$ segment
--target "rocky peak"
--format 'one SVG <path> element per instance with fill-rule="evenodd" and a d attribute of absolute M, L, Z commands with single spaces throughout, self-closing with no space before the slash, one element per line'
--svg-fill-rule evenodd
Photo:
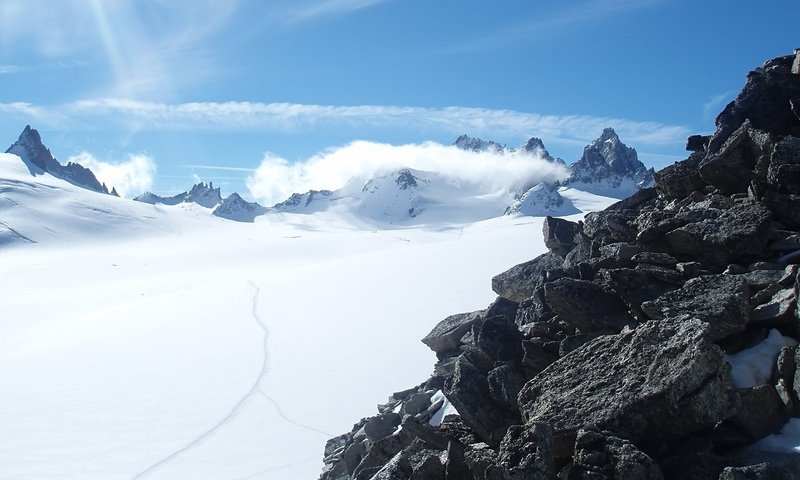
<path fill-rule="evenodd" d="M 76 163 L 70 163 L 64 166 L 59 163 L 44 144 L 38 131 L 27 124 L 16 142 L 7 149 L 6 153 L 18 155 L 28 167 L 32 174 L 37 175 L 46 172 L 56 177 L 69 182 L 77 186 L 101 193 L 109 193 L 107 187 L 99 182 L 92 171 Z"/>
<path fill-rule="evenodd" d="M 257 203 L 244 200 L 238 193 L 232 193 L 219 204 L 211 214 L 215 216 L 231 220 L 243 222 L 253 222 L 256 217 L 266 212 L 266 208 Z M 211 183 L 208 187 L 211 188 Z"/>
<path fill-rule="evenodd" d="M 639 188 L 652 185 L 653 179 L 653 169 L 648 170 L 638 158 L 636 150 L 625 145 L 619 138 L 613 128 L 605 128 L 599 137 L 585 147 L 581 158 L 575 163 L 570 166 L 570 178 L 564 183 L 569 184 L 579 183 L 588 186 L 595 185 L 616 188 L 627 182 Z"/>
<path fill-rule="evenodd" d="M 453 145 L 463 150 L 477 152 L 489 151 L 498 153 L 505 152 L 506 147 L 493 141 L 485 141 L 479 138 L 473 137 L 463 134 L 454 141 Z"/>
<path fill-rule="evenodd" d="M 199 182 L 193 186 L 191 190 L 187 193 L 183 202 L 193 202 L 198 204 L 207 208 L 211 208 L 219 204 L 222 200 L 219 188 L 214 188 L 211 182 L 207 184 L 203 182 Z"/>
<path fill-rule="evenodd" d="M 551 156 L 547 149 L 545 147 L 542 140 L 536 137 L 532 137 L 519 149 L 522 151 L 540 157 L 545 160 L 549 162 L 554 162 L 557 160 Z"/>

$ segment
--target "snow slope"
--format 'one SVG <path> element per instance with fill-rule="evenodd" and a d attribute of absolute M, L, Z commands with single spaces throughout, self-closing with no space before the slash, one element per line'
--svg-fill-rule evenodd
<path fill-rule="evenodd" d="M 330 437 L 350 429 L 354 420 L 372 414 L 389 393 L 412 386 L 429 374 L 435 356 L 419 341 L 441 318 L 454 313 L 482 308 L 493 299 L 490 277 L 544 251 L 540 218 L 504 217 L 464 225 L 432 225 L 373 231 L 329 212 L 306 215 L 279 213 L 257 217 L 251 225 L 215 218 L 204 207 L 153 206 L 86 191 L 47 175 L 32 177 L 13 155 L 0 157 L 0 214 L 9 240 L 0 249 L 0 291 L 4 292 L 0 328 L 0 411 L 4 416 L 0 435 L 0 479 L 307 479 L 319 476 L 324 442 Z"/>

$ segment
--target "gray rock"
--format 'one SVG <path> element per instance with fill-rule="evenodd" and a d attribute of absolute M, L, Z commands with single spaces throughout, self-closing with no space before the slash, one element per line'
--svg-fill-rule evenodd
<path fill-rule="evenodd" d="M 749 318 L 749 293 L 745 280 L 737 276 L 729 275 L 708 275 L 689 280 L 682 288 L 664 294 L 654 300 L 645 302 L 641 305 L 642 311 L 651 318 L 657 319 L 682 315 L 690 315 L 708 323 L 710 327 L 709 333 L 712 340 L 717 340 L 744 331 Z"/>
<path fill-rule="evenodd" d="M 486 469 L 485 480 L 547 480 L 555 477 L 555 462 L 552 441 L 553 430 L 545 423 L 534 423 L 527 426 L 515 425 L 510 428 L 500 444 L 499 453 L 496 461 Z"/>
<path fill-rule="evenodd" d="M 705 152 L 696 152 L 691 155 L 685 160 L 673 164 L 655 173 L 655 187 L 657 191 L 667 199 L 679 199 L 684 198 L 693 192 L 698 192 L 703 190 L 706 185 L 698 173 L 697 168 L 700 162 L 705 156 Z"/>
<path fill-rule="evenodd" d="M 678 262 L 673 256 L 666 253 L 658 252 L 642 252 L 633 256 L 632 260 L 637 263 L 642 263 L 661 266 L 672 267 L 674 268 Z"/>
<path fill-rule="evenodd" d="M 641 269 L 622 268 L 618 269 L 601 270 L 599 276 L 604 282 L 627 306 L 631 313 L 641 321 L 647 319 L 641 309 L 642 303 L 653 300 L 680 287 L 673 283 L 664 281 L 652 271 Z"/>
<path fill-rule="evenodd" d="M 453 351 L 457 351 L 461 339 L 475 324 L 483 319 L 487 310 L 457 314 L 449 316 L 437 324 L 421 341 L 437 354 L 442 354 Z"/>
<path fill-rule="evenodd" d="M 544 279 L 544 274 L 547 270 L 562 267 L 564 259 L 552 253 L 546 253 L 530 261 L 517 265 L 506 271 L 496 276 L 492 280 L 492 288 L 495 293 L 502 297 L 515 302 L 521 302 L 531 297 L 535 289 L 543 283 Z"/>
<path fill-rule="evenodd" d="M 578 433 L 575 444 L 575 450 L 572 463 L 568 468 L 564 480 L 613 480 L 617 479 L 634 480 L 657 480 L 665 478 L 660 468 L 655 461 L 636 447 L 633 443 L 606 432 L 582 429 Z"/>
<path fill-rule="evenodd" d="M 589 281 L 561 278 L 561 279 L 545 284 L 544 291 L 546 301 L 559 318 L 584 332 L 599 331 L 620 331 L 623 327 L 635 324 L 634 319 L 629 315 L 626 305 L 616 297 L 604 291 L 603 288 Z"/>
<path fill-rule="evenodd" d="M 517 417 L 492 399 L 487 378 L 470 358 L 468 354 L 462 354 L 456 361 L 454 374 L 446 382 L 443 389 L 444 393 L 460 414 L 463 422 L 475 431 L 480 439 L 491 445 L 497 445 L 502 439 L 508 427 L 519 422 Z"/>
<path fill-rule="evenodd" d="M 797 302 L 794 288 L 780 290 L 774 294 L 768 302 L 757 306 L 753 311 L 750 318 L 750 324 L 757 326 L 769 326 L 790 323 L 796 320 L 794 315 Z"/>
<path fill-rule="evenodd" d="M 722 266 L 763 255 L 768 239 L 767 232 L 770 226 L 771 215 L 767 209 L 757 203 L 748 205 L 738 205 L 723 212 L 717 219 L 708 219 L 688 224 L 668 232 L 666 238 L 674 251 Z"/>
<path fill-rule="evenodd" d="M 685 320 L 668 319 L 644 323 L 632 331 L 596 339 L 557 361 L 525 385 L 518 398 L 523 419 L 526 423 L 549 422 L 561 437 L 574 436 L 579 429 L 591 426 L 610 431 L 639 445 L 652 445 L 712 426 L 733 413 L 735 404 L 730 368 L 720 348 L 708 341 L 709 325 L 697 319 Z"/>
<path fill-rule="evenodd" d="M 385 414 L 372 417 L 367 420 L 363 427 L 365 434 L 370 441 L 374 442 L 390 435 L 394 432 L 401 421 L 401 416 L 395 413 L 390 412 Z"/>
<path fill-rule="evenodd" d="M 580 230 L 580 224 L 559 218 L 554 218 L 548 215 L 543 222 L 543 233 L 545 245 L 552 253 L 564 257 L 575 245 L 574 237 Z"/>
<path fill-rule="evenodd" d="M 751 389 L 739 391 L 740 400 L 735 414 L 717 426 L 716 429 L 731 429 L 743 435 L 743 444 L 748 444 L 779 431 L 788 419 L 785 415 L 783 404 L 773 385 L 761 385 Z M 735 447 L 743 445 L 728 444 L 724 447 Z"/>
<path fill-rule="evenodd" d="M 706 148 L 710 139 L 710 136 L 698 135 L 692 135 L 687 138 L 686 147 L 685 147 L 687 151 L 698 152 L 705 151 Z"/>
<path fill-rule="evenodd" d="M 756 177 L 753 171 L 758 159 L 756 149 L 751 140 L 750 132 L 753 129 L 751 123 L 746 121 L 727 139 L 718 152 L 709 155 L 699 164 L 699 174 L 705 182 L 712 185 L 725 194 L 731 194 L 746 191 L 751 181 Z"/>

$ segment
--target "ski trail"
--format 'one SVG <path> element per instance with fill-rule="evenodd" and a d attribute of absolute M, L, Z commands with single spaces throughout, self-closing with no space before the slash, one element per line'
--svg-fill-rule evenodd
<path fill-rule="evenodd" d="M 255 395 L 259 392 L 259 387 L 268 370 L 268 352 L 267 348 L 268 344 L 269 332 L 265 324 L 259 316 L 257 307 L 260 290 L 252 281 L 247 281 L 254 290 L 251 314 L 256 323 L 263 332 L 263 354 L 261 368 L 257 377 L 248 390 L 230 410 L 224 417 L 207 430 L 182 447 L 149 466 L 132 477 L 131 480 L 137 480 L 143 478 L 187 451 L 201 444 L 238 415 L 246 403 Z"/>
<path fill-rule="evenodd" d="M 298 422 L 286 416 L 283 412 L 279 404 L 272 398 L 266 394 L 263 390 L 259 389 L 258 392 L 259 393 L 274 406 L 279 416 L 287 422 L 291 424 L 307 430 L 312 431 L 324 435 L 329 438 L 336 436 L 329 433 L 307 425 Z"/>

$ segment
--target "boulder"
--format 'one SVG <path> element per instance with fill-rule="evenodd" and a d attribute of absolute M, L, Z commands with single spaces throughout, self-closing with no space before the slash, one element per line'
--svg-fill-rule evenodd
<path fill-rule="evenodd" d="M 681 288 L 665 293 L 654 300 L 644 302 L 641 306 L 642 311 L 651 318 L 658 319 L 683 315 L 690 315 L 710 324 L 709 335 L 712 340 L 718 340 L 744 331 L 749 319 L 749 292 L 745 280 L 735 275 L 707 275 L 689 280 Z"/>
<path fill-rule="evenodd" d="M 608 293 L 601 287 L 592 282 L 567 278 L 562 278 L 544 285 L 545 299 L 559 319 L 572 325 L 584 332 L 601 331 L 620 331 L 623 327 L 635 324 L 634 320 L 629 314 L 626 305 L 615 296 Z"/>
<path fill-rule="evenodd" d="M 613 480 L 617 479 L 634 480 L 659 480 L 664 478 L 662 471 L 656 462 L 650 457 L 638 449 L 632 442 L 605 432 L 588 429 L 580 429 L 577 435 L 572 463 L 562 472 L 561 477 L 567 480 Z"/>
<path fill-rule="evenodd" d="M 448 352 L 457 351 L 461 339 L 477 322 L 481 321 L 486 313 L 486 310 L 452 315 L 439 322 L 421 341 L 439 356 Z"/>
<path fill-rule="evenodd" d="M 557 255 L 552 253 L 546 253 L 530 261 L 515 266 L 505 272 L 495 276 L 492 280 L 492 289 L 498 295 L 509 300 L 519 303 L 531 297 L 535 289 L 543 283 L 544 279 L 544 275 L 546 271 L 554 268 L 560 268 L 563 264 L 563 259 Z"/>
<path fill-rule="evenodd" d="M 543 223 L 543 233 L 545 245 L 551 252 L 563 258 L 575 245 L 574 237 L 580 230 L 580 224 L 559 218 L 547 216 Z"/>
<path fill-rule="evenodd" d="M 528 424 L 539 422 L 550 422 L 558 436 L 574 439 L 578 430 L 591 426 L 612 432 L 639 445 L 653 445 L 713 426 L 733 413 L 736 400 L 733 390 L 730 368 L 721 350 L 709 340 L 710 325 L 698 319 L 667 319 L 644 323 L 634 330 L 595 339 L 555 362 L 525 385 L 518 399 L 523 420 Z"/>
<path fill-rule="evenodd" d="M 475 431 L 478 437 L 489 445 L 497 445 L 502 439 L 508 427 L 519 422 L 518 417 L 496 402 L 492 397 L 487 377 L 475 364 L 466 352 L 458 357 L 452 377 L 448 378 L 444 386 L 444 393 L 460 414 L 463 422 Z"/>
<path fill-rule="evenodd" d="M 760 257 L 763 253 L 767 244 L 771 217 L 769 210 L 759 204 L 738 205 L 721 213 L 718 217 L 690 223 L 666 233 L 666 239 L 675 252 L 722 266 Z"/>
<path fill-rule="evenodd" d="M 534 423 L 527 426 L 515 425 L 510 428 L 500 444 L 498 457 L 495 462 L 485 470 L 485 480 L 548 480 L 555 477 L 555 462 L 552 441 L 552 429 L 545 423 Z"/>

